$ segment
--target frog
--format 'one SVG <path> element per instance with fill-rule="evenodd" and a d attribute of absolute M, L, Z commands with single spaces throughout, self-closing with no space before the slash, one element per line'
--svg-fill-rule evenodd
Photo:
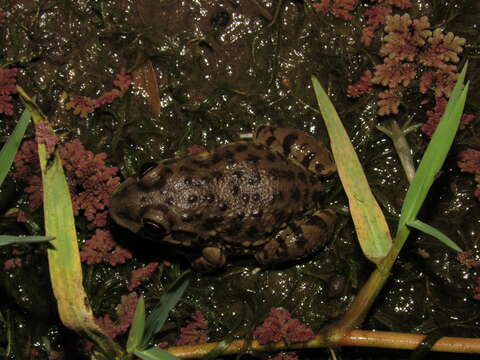
<path fill-rule="evenodd" d="M 337 171 L 331 153 L 323 142 L 301 130 L 263 125 L 254 132 L 252 140 L 243 140 L 224 144 L 212 151 L 204 151 L 182 157 L 177 157 L 146 163 L 135 176 L 129 177 L 119 185 L 109 200 L 109 213 L 116 223 L 141 237 L 174 246 L 189 259 L 193 269 L 205 272 L 215 271 L 225 266 L 230 258 L 236 255 L 252 255 L 260 265 L 268 267 L 293 262 L 309 256 L 325 246 L 332 234 L 337 216 L 331 208 L 319 209 L 324 194 L 325 178 Z"/>

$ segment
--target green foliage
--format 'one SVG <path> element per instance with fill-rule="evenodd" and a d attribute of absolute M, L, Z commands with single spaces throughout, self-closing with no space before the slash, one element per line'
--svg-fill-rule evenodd
<path fill-rule="evenodd" d="M 190 271 L 186 271 L 176 279 L 169 289 L 160 297 L 159 304 L 152 312 L 146 321 L 143 341 L 142 343 L 144 348 L 149 342 L 162 328 L 167 318 L 170 311 L 178 302 L 189 285 L 191 272 Z"/>
<path fill-rule="evenodd" d="M 132 353 L 138 348 L 142 341 L 143 336 L 145 327 L 145 303 L 143 295 L 139 299 L 137 305 L 131 328 L 130 329 L 126 348 L 128 353 Z"/>
<path fill-rule="evenodd" d="M 31 118 L 31 114 L 28 110 L 24 110 L 19 121 L 16 126 L 13 132 L 10 136 L 6 143 L 2 148 L 0 152 L 0 187 L 7 176 L 14 159 L 22 140 Z"/>
<path fill-rule="evenodd" d="M 403 205 L 397 230 L 397 234 L 410 222 L 414 221 L 421 207 L 424 202 L 428 192 L 443 164 L 452 144 L 460 122 L 465 103 L 469 85 L 463 86 L 467 67 L 466 63 L 455 85 L 444 113 L 430 142 L 422 158 L 414 178 L 407 192 Z"/>
<path fill-rule="evenodd" d="M 370 260 L 378 264 L 388 253 L 392 245 L 392 241 L 388 225 L 379 205 L 373 195 L 357 155 L 346 131 L 332 103 L 316 77 L 312 76 L 312 82 L 322 116 L 324 120 L 329 134 L 332 151 L 341 181 L 349 201 L 350 212 L 356 229 L 358 240 L 365 256 Z"/>
<path fill-rule="evenodd" d="M 142 359 L 157 359 L 170 360 L 178 358 L 164 350 L 154 347 L 147 349 L 146 348 L 151 340 L 162 328 L 166 320 L 171 309 L 176 305 L 183 295 L 189 284 L 191 275 L 190 271 L 186 271 L 178 277 L 170 287 L 160 298 L 159 304 L 145 321 L 145 303 L 142 295 L 138 301 L 134 317 L 127 341 L 127 353 L 135 355 Z"/>
<path fill-rule="evenodd" d="M 10 169 L 29 123 L 31 119 L 31 112 L 25 109 L 13 132 L 10 136 L 6 143 L 2 148 L 0 152 L 0 186 L 2 185 Z M 56 238 L 49 236 L 24 236 L 0 235 L 0 246 L 3 246 L 13 244 L 27 243 L 40 242 L 53 240 Z"/>
<path fill-rule="evenodd" d="M 134 352 L 135 355 L 144 360 L 178 360 L 179 358 L 164 350 L 159 348 L 156 348 L 152 347 L 152 348 L 144 350 L 138 350 Z"/>
<path fill-rule="evenodd" d="M 39 242 L 50 241 L 55 239 L 55 237 L 51 236 L 22 236 L 4 235 L 0 235 L 0 247 L 3 246 L 13 244 L 17 244 L 30 243 Z"/>
<path fill-rule="evenodd" d="M 407 225 L 425 233 L 432 236 L 436 238 L 444 244 L 449 247 L 458 252 L 460 252 L 463 250 L 459 246 L 448 237 L 437 229 L 417 219 L 413 221 L 407 222 Z"/>

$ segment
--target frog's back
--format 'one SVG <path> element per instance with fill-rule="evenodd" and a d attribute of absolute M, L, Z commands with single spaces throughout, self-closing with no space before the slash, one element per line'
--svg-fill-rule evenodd
<path fill-rule="evenodd" d="M 215 235 L 230 243 L 237 242 L 245 246 L 256 246 L 264 241 L 262 235 L 269 233 L 311 208 L 319 197 L 322 187 L 317 177 L 308 171 L 282 156 L 267 150 L 264 146 L 248 142 L 237 142 L 221 146 L 211 153 L 203 153 L 178 160 L 164 161 L 164 178 L 161 194 L 173 215 L 169 218 L 174 219 L 172 231 L 190 231 L 195 232 L 205 239 Z"/>

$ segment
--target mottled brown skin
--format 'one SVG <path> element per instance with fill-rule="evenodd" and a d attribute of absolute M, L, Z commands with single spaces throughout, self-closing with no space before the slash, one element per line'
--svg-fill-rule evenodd
<path fill-rule="evenodd" d="M 310 254 L 324 244 L 329 237 L 335 221 L 335 214 L 330 210 L 313 212 L 322 195 L 322 185 L 319 177 L 332 173 L 335 168 L 329 152 L 324 145 L 305 133 L 295 130 L 264 126 L 258 129 L 253 142 L 240 141 L 221 146 L 211 153 L 205 152 L 179 159 L 175 158 L 161 161 L 121 184 L 110 200 L 110 213 L 117 223 L 140 235 L 191 249 L 191 260 L 194 268 L 209 271 L 223 266 L 229 254 L 253 254 L 260 263 L 267 265 L 276 264 L 301 258 Z"/>

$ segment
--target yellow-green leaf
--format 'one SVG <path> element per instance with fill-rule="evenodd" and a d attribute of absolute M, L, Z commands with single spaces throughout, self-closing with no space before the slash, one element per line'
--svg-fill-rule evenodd
<path fill-rule="evenodd" d="M 71 329 L 96 334 L 96 339 L 102 342 L 101 347 L 109 350 L 113 353 L 122 354 L 120 348 L 106 336 L 103 330 L 96 323 L 83 286 L 83 277 L 77 240 L 73 211 L 69 188 L 65 177 L 61 159 L 57 151 L 49 158 L 44 144 L 39 143 L 38 148 L 43 186 L 43 202 L 45 222 L 45 234 L 56 238 L 50 242 L 55 247 L 47 250 L 51 282 L 61 321 L 66 326 Z M 25 102 L 28 109 L 32 114 L 34 123 L 46 122 L 47 118 L 21 87 L 17 86 L 17 90 Z"/>
<path fill-rule="evenodd" d="M 391 235 L 385 218 L 377 202 L 372 193 L 365 175 L 356 153 L 345 129 L 332 103 L 316 77 L 312 76 L 313 85 L 321 113 L 325 122 L 329 134 L 332 151 L 343 186 L 349 200 L 350 211 L 355 227 L 358 239 L 364 254 L 371 261 L 378 264 L 388 253 L 392 245 Z"/>

